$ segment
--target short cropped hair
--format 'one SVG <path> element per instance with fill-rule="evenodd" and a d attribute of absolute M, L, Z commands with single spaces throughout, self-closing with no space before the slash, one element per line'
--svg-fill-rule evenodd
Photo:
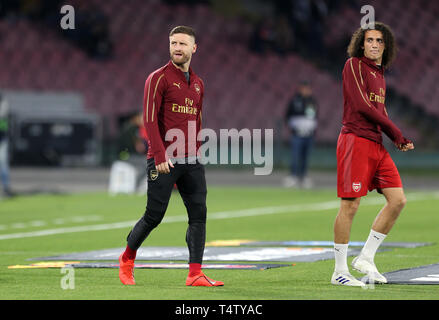
<path fill-rule="evenodd" d="M 181 33 L 186 34 L 193 37 L 194 39 L 196 38 L 196 34 L 194 29 L 192 27 L 186 26 L 175 26 L 170 32 L 169 36 L 173 36 L 172 35 Z"/>
<path fill-rule="evenodd" d="M 396 57 L 397 47 L 395 39 L 393 32 L 389 26 L 381 22 L 375 22 L 375 28 L 371 29 L 366 29 L 360 28 L 356 30 L 352 36 L 350 43 L 347 49 L 348 57 L 360 57 L 364 56 L 364 50 L 362 47 L 364 46 L 365 34 L 368 30 L 376 30 L 382 33 L 385 46 L 382 59 L 382 64 L 384 68 L 388 68 Z"/>

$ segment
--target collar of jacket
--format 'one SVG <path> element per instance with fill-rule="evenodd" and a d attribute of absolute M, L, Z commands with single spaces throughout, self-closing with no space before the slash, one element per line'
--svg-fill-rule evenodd
<path fill-rule="evenodd" d="M 373 68 L 381 72 L 382 73 L 384 73 L 384 67 L 382 66 L 377 65 L 374 61 L 364 56 L 360 58 L 360 60 L 368 65 Z"/>
<path fill-rule="evenodd" d="M 182 70 L 176 67 L 171 60 L 168 63 L 168 65 L 173 72 L 178 75 L 181 79 L 187 83 L 186 77 L 185 76 Z M 193 76 L 193 71 L 191 67 L 189 67 L 189 70 L 190 82 L 192 82 Z"/>

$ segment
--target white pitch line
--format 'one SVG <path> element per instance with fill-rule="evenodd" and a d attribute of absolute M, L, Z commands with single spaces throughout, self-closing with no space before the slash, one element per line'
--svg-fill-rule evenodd
<path fill-rule="evenodd" d="M 340 204 L 339 200 L 316 203 L 311 203 L 283 206 L 264 207 L 230 211 L 216 212 L 208 214 L 208 220 L 214 220 L 235 218 L 277 214 L 302 211 L 321 211 L 338 209 Z M 99 231 L 133 227 L 137 220 L 128 221 L 104 224 L 92 225 L 73 227 L 49 229 L 31 232 L 16 233 L 0 235 L 0 240 L 45 236 L 58 234 L 82 232 L 93 231 Z M 429 199 L 439 199 L 439 193 L 412 193 L 405 196 L 410 201 L 417 201 Z M 385 204 L 384 197 L 370 197 L 362 201 L 362 206 Z M 161 223 L 187 222 L 187 215 L 164 217 Z"/>

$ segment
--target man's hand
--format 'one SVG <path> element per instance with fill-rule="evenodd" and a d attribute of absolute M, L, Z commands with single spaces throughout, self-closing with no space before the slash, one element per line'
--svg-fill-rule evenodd
<path fill-rule="evenodd" d="M 170 159 L 166 162 L 161 163 L 157 165 L 156 164 L 156 168 L 158 172 L 159 173 L 166 174 L 170 173 L 170 167 L 173 168 L 174 168 L 174 165 L 172 163 Z"/>
<path fill-rule="evenodd" d="M 413 150 L 414 148 L 414 144 L 412 143 L 407 143 L 405 144 L 401 144 L 397 145 L 398 149 L 401 151 L 405 152 L 409 150 Z"/>

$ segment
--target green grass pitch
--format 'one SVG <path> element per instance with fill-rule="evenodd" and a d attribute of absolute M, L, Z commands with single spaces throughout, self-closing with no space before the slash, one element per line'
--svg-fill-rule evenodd
<path fill-rule="evenodd" d="M 331 260 L 308 263 L 297 263 L 293 266 L 266 270 L 207 270 L 206 274 L 212 278 L 224 281 L 225 287 L 210 288 L 188 287 L 184 286 L 187 270 L 157 270 L 139 269 L 135 271 L 137 286 L 126 287 L 119 282 L 117 269 L 75 269 L 75 289 L 63 291 L 61 284 L 62 275 L 59 269 L 8 269 L 8 266 L 30 264 L 29 258 L 126 246 L 125 238 L 131 227 L 91 231 L 58 233 L 40 236 L 36 232 L 63 228 L 68 231 L 77 230 L 72 228 L 135 221 L 143 214 L 146 197 L 137 195 L 124 195 L 110 196 L 104 193 L 67 195 L 41 195 L 16 198 L 0 201 L 0 299 L 66 299 L 86 300 L 93 299 L 233 300 L 365 299 L 373 300 L 392 299 L 439 299 L 438 285 L 376 285 L 374 289 L 340 287 L 329 284 L 335 261 Z M 297 240 L 332 240 L 333 223 L 337 210 L 338 200 L 333 190 L 306 191 L 277 188 L 219 187 L 210 186 L 208 194 L 208 216 L 215 217 L 207 221 L 207 241 L 241 239 L 268 241 Z M 436 245 L 410 249 L 396 249 L 377 253 L 376 263 L 381 273 L 439 262 L 439 216 L 436 211 L 439 206 L 439 192 L 406 191 L 408 203 L 386 241 L 432 242 Z M 353 225 L 351 236 L 351 241 L 365 241 L 374 218 L 384 203 L 376 192 L 363 199 Z M 187 223 L 183 221 L 161 223 L 142 246 L 185 246 L 185 235 Z M 281 211 L 274 214 L 252 214 L 236 216 L 228 215 L 222 217 L 215 213 L 257 208 L 304 205 L 303 210 Z M 166 217 L 186 215 L 181 198 L 176 192 L 171 198 Z M 16 239 L 10 237 L 14 234 L 19 234 Z"/>

